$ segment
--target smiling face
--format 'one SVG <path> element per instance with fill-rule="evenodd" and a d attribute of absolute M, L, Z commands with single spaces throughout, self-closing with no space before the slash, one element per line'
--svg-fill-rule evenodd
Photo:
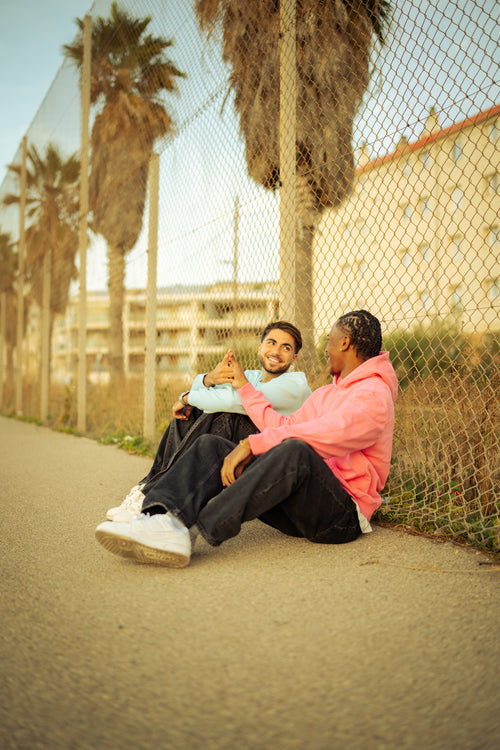
<path fill-rule="evenodd" d="M 258 357 L 263 369 L 269 376 L 274 377 L 287 371 L 293 363 L 297 357 L 295 350 L 295 341 L 291 334 L 279 329 L 271 329 L 259 345 L 258 350 Z"/>

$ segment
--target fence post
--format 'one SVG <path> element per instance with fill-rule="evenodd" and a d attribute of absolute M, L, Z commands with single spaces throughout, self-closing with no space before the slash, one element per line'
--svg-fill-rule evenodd
<path fill-rule="evenodd" d="M 157 260 L 158 238 L 158 211 L 159 189 L 159 154 L 153 153 L 150 160 L 149 169 L 149 214 L 148 237 L 148 262 L 146 308 L 145 372 L 144 383 L 144 424 L 143 428 L 144 436 L 151 440 L 155 438 L 155 406 L 156 384 L 156 328 L 157 298 Z"/>
<path fill-rule="evenodd" d="M 4 390 L 5 370 L 6 338 L 6 313 L 7 295 L 5 291 L 0 294 L 0 411 L 3 406 Z"/>
<path fill-rule="evenodd" d="M 84 434 L 86 430 L 86 399 L 87 371 L 86 362 L 86 342 L 87 252 L 88 216 L 89 200 L 88 190 L 89 152 L 89 129 L 90 93 L 91 36 L 92 22 L 90 14 L 84 17 L 83 34 L 83 60 L 81 84 L 81 146 L 80 169 L 80 204 L 79 227 L 79 318 L 78 341 L 78 379 L 77 430 Z"/>
<path fill-rule="evenodd" d="M 296 81 L 296 25 L 295 10 L 296 0 L 281 0 L 280 7 L 280 288 L 280 319 L 295 320 L 296 304 L 295 264 L 296 246 Z"/>
<path fill-rule="evenodd" d="M 237 344 L 238 322 L 238 264 L 239 242 L 239 196 L 237 195 L 235 199 L 234 208 L 234 226 L 233 247 L 232 270 L 232 312 L 233 316 L 232 331 L 232 346 L 234 350 Z"/>
<path fill-rule="evenodd" d="M 18 271 L 18 294 L 17 317 L 16 362 L 16 396 L 15 403 L 17 416 L 22 416 L 23 412 L 23 344 L 24 322 L 24 283 L 25 227 L 26 184 L 27 139 L 25 135 L 22 140 L 21 151 L 20 192 L 19 215 Z"/>
<path fill-rule="evenodd" d="M 49 376 L 50 370 L 50 319 L 51 275 L 52 252 L 50 249 L 44 254 L 43 265 L 42 311 L 41 328 L 41 388 L 40 411 L 40 418 L 42 423 L 47 422 L 48 410 Z"/>

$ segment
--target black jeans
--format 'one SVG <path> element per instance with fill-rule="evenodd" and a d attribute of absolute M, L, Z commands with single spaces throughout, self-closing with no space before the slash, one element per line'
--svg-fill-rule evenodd
<path fill-rule="evenodd" d="M 205 413 L 193 407 L 187 420 L 173 419 L 164 432 L 159 445 L 151 468 L 147 475 L 139 482 L 143 486 L 142 490 L 145 495 L 149 492 L 161 475 L 170 470 L 173 465 L 194 442 L 202 435 L 207 433 L 226 438 L 235 443 L 253 433 L 259 432 L 257 428 L 246 414 L 225 412 Z"/>
<path fill-rule="evenodd" d="M 212 435 L 203 435 L 194 442 L 163 477 L 159 478 L 145 498 L 142 511 L 149 514 L 172 512 L 188 527 L 196 524 L 206 541 L 215 547 L 240 532 L 242 523 L 256 518 L 290 536 L 302 537 L 317 543 L 344 543 L 356 539 L 361 533 L 355 504 L 321 457 L 307 444 L 299 440 L 289 439 L 260 456 L 255 457 L 236 481 L 225 489 L 221 481 L 220 472 L 224 458 L 234 447 L 234 442 Z"/>

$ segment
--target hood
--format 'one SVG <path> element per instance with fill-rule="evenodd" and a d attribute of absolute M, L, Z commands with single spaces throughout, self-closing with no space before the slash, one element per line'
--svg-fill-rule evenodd
<path fill-rule="evenodd" d="M 355 383 L 370 377 L 378 376 L 388 385 L 394 402 L 396 400 L 398 391 L 398 380 L 394 369 L 389 358 L 389 352 L 383 350 L 379 355 L 370 358 L 354 369 L 347 377 L 343 379 L 339 376 L 334 381 L 338 386 L 346 388 Z"/>

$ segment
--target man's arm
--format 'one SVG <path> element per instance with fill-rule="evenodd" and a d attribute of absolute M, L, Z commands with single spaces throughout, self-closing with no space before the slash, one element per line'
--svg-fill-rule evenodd
<path fill-rule="evenodd" d="M 260 430 L 270 426 L 278 426 L 285 423 L 289 419 L 275 410 L 272 403 L 266 399 L 261 390 L 257 390 L 249 381 L 245 372 L 235 359 L 233 365 L 234 375 L 232 385 L 233 389 L 238 389 L 239 398 L 245 399 L 245 408 L 248 415 Z"/>
<path fill-rule="evenodd" d="M 344 393 L 341 400 L 330 390 L 319 393 L 320 389 L 313 394 L 304 407 L 278 426 L 271 426 L 264 429 L 259 434 L 249 436 L 251 450 L 257 456 L 289 438 L 299 439 L 307 443 L 323 458 L 338 457 L 365 449 L 375 442 L 393 417 L 393 403 L 389 392 L 384 383 L 375 381 L 373 384 L 365 383 L 356 388 Z"/>
<path fill-rule="evenodd" d="M 209 373 L 198 375 L 193 382 L 191 389 L 185 398 L 188 403 L 206 412 L 228 412 L 245 414 L 240 395 L 231 386 L 233 378 L 233 352 L 229 350 L 221 362 Z"/>
<path fill-rule="evenodd" d="M 233 376 L 232 359 L 232 353 L 229 349 L 223 358 L 212 371 L 196 376 L 189 391 L 183 392 L 173 406 L 173 415 L 176 419 L 185 420 L 194 406 L 202 410 L 211 412 L 220 411 L 238 411 L 245 414 L 240 397 L 232 395 L 230 384 Z M 219 393 L 215 394 L 215 386 L 225 385 L 223 396 Z"/>

